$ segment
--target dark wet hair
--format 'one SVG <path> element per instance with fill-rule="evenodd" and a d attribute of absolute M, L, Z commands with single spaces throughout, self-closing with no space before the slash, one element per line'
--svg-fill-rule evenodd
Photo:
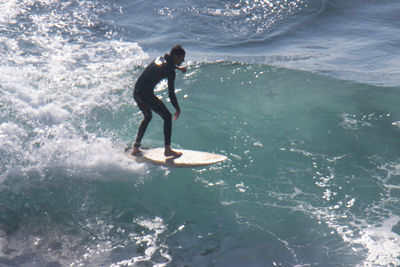
<path fill-rule="evenodd" d="M 178 56 L 185 55 L 186 52 L 185 51 L 182 47 L 181 45 L 177 45 L 175 46 L 171 49 L 169 56 L 170 55 L 172 57 L 174 57 L 176 55 Z"/>

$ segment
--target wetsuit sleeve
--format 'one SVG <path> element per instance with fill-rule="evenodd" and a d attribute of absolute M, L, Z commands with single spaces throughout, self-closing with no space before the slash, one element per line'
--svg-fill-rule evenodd
<path fill-rule="evenodd" d="M 168 77 L 168 84 L 169 98 L 172 104 L 176 110 L 176 111 L 180 111 L 180 109 L 175 93 L 175 89 L 174 85 L 175 81 L 175 71 L 173 70 Z"/>

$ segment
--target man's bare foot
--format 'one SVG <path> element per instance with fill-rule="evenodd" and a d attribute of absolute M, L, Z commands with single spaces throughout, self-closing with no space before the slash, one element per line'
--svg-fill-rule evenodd
<path fill-rule="evenodd" d="M 133 147 L 131 151 L 131 155 L 135 156 L 136 155 L 140 154 L 142 151 L 137 147 Z"/>
<path fill-rule="evenodd" d="M 182 152 L 173 151 L 169 146 L 167 147 L 165 147 L 164 155 L 167 157 L 171 157 L 172 156 L 176 158 L 182 156 Z"/>

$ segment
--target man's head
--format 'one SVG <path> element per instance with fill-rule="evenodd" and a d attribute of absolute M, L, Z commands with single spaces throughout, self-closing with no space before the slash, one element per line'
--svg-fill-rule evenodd
<path fill-rule="evenodd" d="M 185 50 L 179 45 L 177 45 L 173 47 L 170 52 L 170 55 L 175 65 L 179 66 L 184 60 L 185 56 Z"/>

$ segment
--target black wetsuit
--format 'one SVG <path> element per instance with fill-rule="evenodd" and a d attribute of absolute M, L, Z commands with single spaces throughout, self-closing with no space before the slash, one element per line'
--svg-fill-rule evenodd
<path fill-rule="evenodd" d="M 156 59 L 148 65 L 139 77 L 135 85 L 133 96 L 139 108 L 143 112 L 144 117 L 140 124 L 137 134 L 134 146 L 136 147 L 140 147 L 142 139 L 148 125 L 152 118 L 152 110 L 161 116 L 164 121 L 164 138 L 165 146 L 169 146 L 171 142 L 172 122 L 172 116 L 171 114 L 165 105 L 159 98 L 154 95 L 154 88 L 160 81 L 166 78 L 168 79 L 168 84 L 169 98 L 176 111 L 180 111 L 179 105 L 175 93 L 174 80 L 175 82 L 175 65 L 172 61 L 172 59 L 169 55 L 165 55 Z"/>

